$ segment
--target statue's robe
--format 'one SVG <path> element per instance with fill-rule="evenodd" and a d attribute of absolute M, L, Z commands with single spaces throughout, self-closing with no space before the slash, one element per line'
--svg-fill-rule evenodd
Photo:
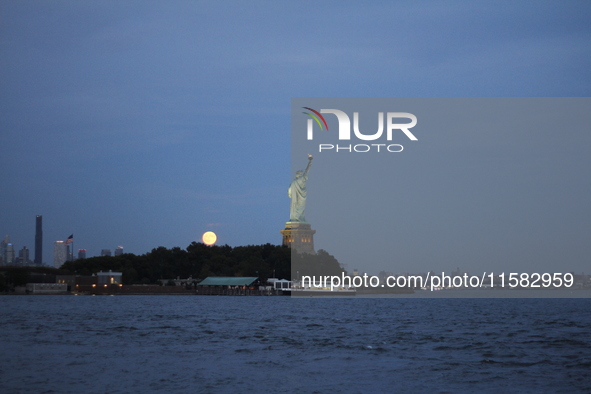
<path fill-rule="evenodd" d="M 293 180 L 288 190 L 288 195 L 291 199 L 290 216 L 290 221 L 295 222 L 305 222 L 305 218 L 304 214 L 307 194 L 306 187 L 306 183 L 308 178 L 306 174 Z"/>

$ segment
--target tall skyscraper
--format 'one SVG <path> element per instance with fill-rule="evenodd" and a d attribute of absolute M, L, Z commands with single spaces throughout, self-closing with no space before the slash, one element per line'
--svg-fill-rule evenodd
<path fill-rule="evenodd" d="M 102 249 L 101 252 L 101 256 L 112 256 L 111 251 L 110 249 Z"/>
<path fill-rule="evenodd" d="M 86 249 L 78 249 L 78 259 L 86 259 Z"/>
<path fill-rule="evenodd" d="M 115 250 L 115 256 L 118 256 L 123 254 L 123 246 L 118 246 Z"/>
<path fill-rule="evenodd" d="M 43 240 L 42 219 L 42 215 L 37 215 L 36 218 L 35 246 L 35 251 L 34 264 L 41 267 L 43 258 Z"/>
<path fill-rule="evenodd" d="M 60 268 L 62 264 L 66 262 L 68 254 L 68 245 L 65 244 L 64 241 L 55 241 L 54 246 L 54 267 L 56 268 Z"/>

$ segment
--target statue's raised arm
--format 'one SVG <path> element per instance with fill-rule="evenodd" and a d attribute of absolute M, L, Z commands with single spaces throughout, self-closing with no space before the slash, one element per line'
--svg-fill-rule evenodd
<path fill-rule="evenodd" d="M 292 182 L 288 190 L 288 195 L 291 199 L 290 214 L 290 222 L 305 222 L 305 218 L 304 214 L 307 195 L 306 184 L 308 178 L 308 174 L 313 158 L 311 154 L 308 154 L 308 163 L 306 169 L 303 171 L 296 171 L 296 177 Z"/>
<path fill-rule="evenodd" d="M 311 154 L 308 154 L 308 159 L 309 161 L 307 165 L 306 170 L 305 168 L 303 175 L 307 177 L 307 175 L 311 166 L 313 158 Z"/>

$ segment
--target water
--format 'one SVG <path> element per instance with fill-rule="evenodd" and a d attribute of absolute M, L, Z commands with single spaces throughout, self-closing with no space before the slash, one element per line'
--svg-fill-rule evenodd
<path fill-rule="evenodd" d="M 365 392 L 591 392 L 591 302 L 587 299 L 418 299 L 408 298 L 292 299 L 286 297 L 110 296 L 1 296 L 0 301 L 0 343 L 2 355 L 0 365 L 0 393 L 73 393 L 182 392 L 281 391 L 358 393 Z"/>

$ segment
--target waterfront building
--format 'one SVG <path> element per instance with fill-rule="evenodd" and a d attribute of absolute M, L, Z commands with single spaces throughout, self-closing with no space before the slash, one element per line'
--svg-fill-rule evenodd
<path fill-rule="evenodd" d="M 193 279 L 192 275 L 185 279 L 181 279 L 178 275 L 176 279 L 159 279 L 158 282 L 163 286 L 175 284 L 173 285 L 178 286 L 193 286 L 199 280 L 197 279 Z"/>
<path fill-rule="evenodd" d="M 122 282 L 122 272 L 114 272 L 110 270 L 108 271 L 110 272 L 98 272 L 96 275 L 98 279 L 97 281 L 98 285 L 121 284 Z"/>
<path fill-rule="evenodd" d="M 64 283 L 26 283 L 26 294 L 68 294 L 68 284 Z"/>

